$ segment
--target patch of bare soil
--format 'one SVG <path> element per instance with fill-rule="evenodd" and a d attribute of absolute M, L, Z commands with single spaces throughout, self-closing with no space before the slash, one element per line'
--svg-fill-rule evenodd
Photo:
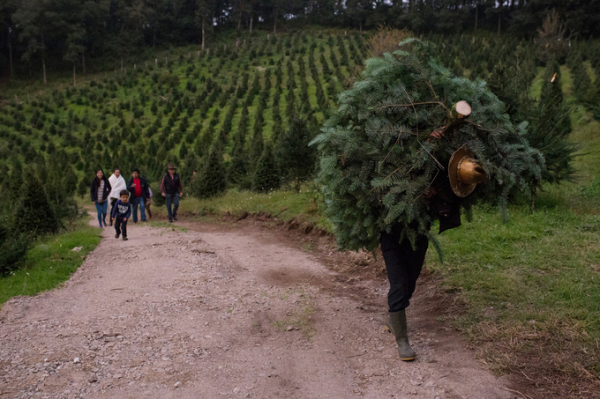
<path fill-rule="evenodd" d="M 186 222 L 187 232 L 138 224 L 129 226 L 129 242 L 114 239 L 114 230 L 104 229 L 102 242 L 64 286 L 34 297 L 14 297 L 0 310 L 0 398 L 216 398 L 221 397 L 242 398 L 513 398 L 518 396 L 474 359 L 474 351 L 450 326 L 436 316 L 445 299 L 427 279 L 423 279 L 408 313 L 412 343 L 419 356 L 414 363 L 400 362 L 393 337 L 382 329 L 386 310 L 387 281 L 377 265 L 365 255 L 346 255 L 322 250 L 332 241 L 318 231 L 296 242 L 293 235 L 282 234 L 282 230 L 257 227 L 252 222 L 220 225 Z M 360 256 L 353 262 L 344 256 Z"/>

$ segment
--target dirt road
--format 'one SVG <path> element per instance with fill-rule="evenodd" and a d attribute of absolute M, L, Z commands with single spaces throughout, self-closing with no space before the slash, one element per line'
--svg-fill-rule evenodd
<path fill-rule="evenodd" d="M 129 227 L 129 241 L 115 240 L 113 229 L 104 229 L 102 242 L 62 288 L 33 297 L 14 297 L 0 310 L 0 398 L 353 398 L 512 398 L 503 381 L 495 378 L 476 361 L 462 339 L 449 328 L 443 335 L 431 331 L 431 324 L 440 322 L 426 318 L 427 293 L 421 292 L 409 309 L 412 343 L 419 356 L 416 362 L 402 363 L 398 358 L 393 338 L 383 330 L 387 286 L 385 278 L 348 284 L 346 278 L 329 270 L 308 252 L 286 246 L 277 233 L 246 227 L 235 229 L 201 225 L 187 232 L 139 225 Z"/>

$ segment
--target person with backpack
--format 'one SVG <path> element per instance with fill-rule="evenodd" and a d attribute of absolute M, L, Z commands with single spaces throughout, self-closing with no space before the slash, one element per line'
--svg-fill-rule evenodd
<path fill-rule="evenodd" d="M 183 194 L 182 184 L 179 176 L 176 172 L 176 167 L 170 163 L 167 167 L 168 171 L 163 177 L 160 186 L 162 195 L 165 199 L 168 214 L 169 222 L 177 221 L 177 212 L 179 205 L 179 199 Z M 170 208 L 174 205 L 173 209 Z"/>
<path fill-rule="evenodd" d="M 96 176 L 92 182 L 90 192 L 92 201 L 96 207 L 99 225 L 100 229 L 107 226 L 106 219 L 108 199 L 112 188 L 108 179 L 103 172 L 101 168 L 96 171 Z"/>
<path fill-rule="evenodd" d="M 137 212 L 138 206 L 140 209 L 141 222 L 146 222 L 145 205 L 146 201 L 149 197 L 149 189 L 147 181 L 139 175 L 139 169 L 135 168 L 132 172 L 132 177 L 129 181 L 127 185 L 127 189 L 131 194 L 130 200 L 132 207 L 132 218 L 134 223 L 137 223 Z"/>

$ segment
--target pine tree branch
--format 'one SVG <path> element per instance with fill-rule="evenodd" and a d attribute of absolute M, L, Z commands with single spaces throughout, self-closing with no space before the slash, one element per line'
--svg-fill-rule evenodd
<path fill-rule="evenodd" d="M 429 101 L 425 102 L 422 102 L 406 104 L 398 104 L 384 105 L 372 108 L 372 110 L 381 110 L 386 108 L 399 107 L 408 107 L 412 106 L 413 107 L 416 105 L 437 104 L 440 105 L 446 109 L 447 109 L 443 103 L 439 101 Z"/>

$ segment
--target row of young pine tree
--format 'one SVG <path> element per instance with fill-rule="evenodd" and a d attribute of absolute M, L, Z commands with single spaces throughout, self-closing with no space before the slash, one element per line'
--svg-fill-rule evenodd
<path fill-rule="evenodd" d="M 246 48 L 221 50 L 216 54 L 182 53 L 163 64 L 149 62 L 101 81 L 53 91 L 50 97 L 41 96 L 29 101 L 18 99 L 0 110 L 0 148 L 4 161 L 0 162 L 4 179 L 0 185 L 3 248 L 2 273 L 7 273 L 23 253 L 29 240 L 40 234 L 55 233 L 64 219 L 77 213 L 72 198 L 75 193 L 86 197 L 96 168 L 102 167 L 107 171 L 118 166 L 125 174 L 138 166 L 153 184 L 154 191 L 158 193 L 158 183 L 167 162 L 179 163 L 187 191 L 198 197 L 217 195 L 229 187 L 265 192 L 287 184 L 295 187 L 313 175 L 315 167 L 315 150 L 307 145 L 318 130 L 351 67 L 356 68 L 367 54 L 365 43 L 360 36 L 329 37 L 322 35 L 311 37 L 299 35 L 273 36 L 247 42 Z M 27 214 L 32 217 L 23 220 L 23 209 L 35 209 L 40 211 Z M 268 139 L 262 133 L 268 124 L 270 132 Z M 20 186 L 16 182 L 32 182 Z"/>
<path fill-rule="evenodd" d="M 51 95 L 32 99 L 16 98 L 0 110 L 0 169 L 6 181 L 0 181 L 0 194 L 3 198 L 0 213 L 4 226 L 14 226 L 1 232 L 0 237 L 15 237 L 15 231 L 28 231 L 33 234 L 56 231 L 36 226 L 26 229 L 17 226 L 17 206 L 25 202 L 25 192 L 12 187 L 12 182 L 36 178 L 48 197 L 48 206 L 39 209 L 69 210 L 68 215 L 75 214 L 69 202 L 74 192 L 85 197 L 97 166 L 109 170 L 118 166 L 126 175 L 137 166 L 152 183 L 154 192 L 168 162 L 179 164 L 184 182 L 195 196 L 204 197 L 218 194 L 230 187 L 264 192 L 286 185 L 298 187 L 298 183 L 311 177 L 315 171 L 315 153 L 307 146 L 331 111 L 337 93 L 351 84 L 368 53 L 365 35 L 354 32 L 332 36 L 326 34 L 308 35 L 297 32 L 288 35 L 271 35 L 250 40 L 243 47 L 222 47 L 213 53 L 183 50 L 160 61 L 151 59 L 86 84 L 54 91 Z M 571 47 L 544 59 L 537 43 L 463 35 L 449 38 L 429 37 L 430 48 L 459 75 L 484 78 L 492 90 L 506 104 L 506 110 L 516 122 L 528 121 L 528 139 L 535 148 L 543 148 L 548 166 L 545 181 L 559 182 L 572 176 L 571 158 L 577 147 L 566 140 L 571 130 L 568 108 L 562 94 L 560 64 L 564 64 L 586 96 L 578 95 L 578 102 L 592 109 L 599 80 L 593 85 L 589 84 L 588 68 L 598 71 L 598 55 L 592 42 L 574 41 Z M 529 98 L 531 83 L 539 66 L 546 66 L 540 101 Z M 49 194 L 64 186 L 65 197 Z M 54 212 L 56 222 L 66 217 Z M 487 57 L 489 62 L 477 62 Z"/>
<path fill-rule="evenodd" d="M 294 36 L 279 40 L 273 37 L 246 52 L 241 52 L 235 62 L 214 56 L 202 57 L 199 63 L 196 57 L 180 57 L 174 66 L 157 68 L 152 65 L 97 84 L 93 82 L 87 87 L 54 92 L 51 99 L 33 100 L 29 106 L 17 103 L 0 117 L 10 129 L 0 130 L 0 138 L 7 140 L 7 155 L 15 149 L 21 150 L 25 163 L 35 158 L 38 142 L 40 151 L 54 157 L 57 150 L 56 142 L 76 150 L 66 154 L 75 168 L 89 176 L 97 165 L 108 167 L 119 165 L 126 170 L 136 167 L 144 167 L 152 180 L 158 180 L 166 162 L 179 163 L 188 157 L 186 164 L 195 166 L 194 157 L 205 158 L 213 141 L 218 137 L 230 158 L 241 158 L 243 148 L 253 164 L 262 154 L 264 120 L 263 112 L 270 107 L 271 141 L 275 144 L 296 113 L 307 121 L 308 129 L 314 131 L 318 123 L 316 113 L 323 116 L 340 87 L 339 80 L 345 79 L 340 63 L 348 64 L 348 53 L 353 57 L 355 66 L 362 62 L 365 46 L 358 36 L 338 37 L 339 60 L 330 44 L 334 44 L 333 38 L 308 41 L 306 37 Z M 250 86 L 250 74 L 245 71 L 255 53 L 269 55 L 269 46 L 284 56 L 275 63 L 271 57 L 264 71 L 256 69 Z M 309 87 L 316 87 L 317 108 L 309 102 Z M 230 74 L 219 75 L 229 64 L 239 67 Z M 233 117 L 241 109 L 241 116 L 236 126 L 232 126 Z M 73 112 L 73 108 L 85 108 L 83 115 Z M 285 112 L 281 112 L 280 101 L 285 101 Z M 316 60 L 315 53 L 320 55 L 320 66 Z M 191 166 L 183 172 L 189 177 Z M 256 111 L 249 116 L 248 106 Z M 211 77 L 204 79 L 207 69 Z M 254 126 L 249 126 L 251 116 Z M 83 193 L 85 183 L 80 186 Z"/>

